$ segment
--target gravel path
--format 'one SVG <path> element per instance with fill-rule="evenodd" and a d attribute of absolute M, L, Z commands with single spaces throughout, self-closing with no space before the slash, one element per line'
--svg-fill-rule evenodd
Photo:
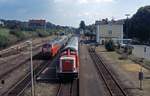
<path fill-rule="evenodd" d="M 80 45 L 80 78 L 79 85 L 80 83 L 79 88 L 80 96 L 107 96 L 104 90 L 103 82 L 100 79 L 97 73 L 95 66 L 90 57 L 87 50 L 86 45 L 82 45 L 81 47 Z"/>

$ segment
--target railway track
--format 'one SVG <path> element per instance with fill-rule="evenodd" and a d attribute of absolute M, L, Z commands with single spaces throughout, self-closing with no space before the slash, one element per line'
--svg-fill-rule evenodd
<path fill-rule="evenodd" d="M 9 58 L 7 57 L 0 58 L 0 66 L 2 67 L 3 65 L 6 66 L 8 62 L 9 63 L 9 61 L 13 61 L 16 60 L 16 57 L 17 59 L 22 60 L 21 58 L 23 57 L 24 58 L 25 55 L 28 55 L 28 53 L 29 51 L 27 51 L 27 49 L 26 50 L 19 51 L 18 53 L 12 56 L 12 55 L 9 56 Z M 39 49 L 42 46 L 43 43 L 42 44 L 34 45 L 33 50 L 36 50 Z M 34 54 L 35 56 L 36 54 Z M 34 52 L 35 53 L 35 52 Z M 12 63 L 12 62 L 11 63 Z"/>
<path fill-rule="evenodd" d="M 22 53 L 20 52 L 26 50 L 28 46 L 27 42 L 26 41 L 21 43 L 20 43 L 11 47 L 0 51 L 0 58 L 8 57 L 9 56 L 14 55 Z M 42 46 L 43 42 L 46 42 L 47 40 L 48 39 L 43 39 L 38 42 L 37 41 L 35 38 L 33 41 L 32 39 L 33 45 L 33 49 L 38 47 Z"/>
<path fill-rule="evenodd" d="M 72 80 L 68 82 L 63 83 L 65 82 L 62 83 L 62 82 L 59 84 L 58 91 L 56 95 L 57 96 L 79 96 L 78 89 L 78 80 Z"/>
<path fill-rule="evenodd" d="M 9 90 L 5 92 L 1 95 L 4 96 L 19 96 L 23 95 L 25 90 L 29 87 L 30 87 L 31 83 L 31 76 L 30 69 L 23 78 L 22 76 L 23 79 L 20 80 L 11 87 L 8 89 Z M 48 61 L 44 61 L 34 68 L 34 78 L 40 75 L 45 68 L 50 64 L 53 64 L 57 59 L 59 55 L 60 54 L 57 55 L 52 59 Z"/>
<path fill-rule="evenodd" d="M 4 61 L 5 62 L 0 62 L 0 80 L 5 80 L 7 82 L 9 81 L 12 83 L 7 84 L 1 91 L 0 94 L 2 96 L 4 96 L 3 93 L 5 94 L 9 88 L 11 88 L 17 85 L 16 82 L 16 81 L 13 81 L 11 82 L 11 80 L 10 78 L 14 78 L 12 79 L 14 80 L 16 78 L 17 80 L 18 81 L 21 77 L 22 79 L 25 74 L 29 74 L 29 72 L 27 71 L 29 71 L 28 67 L 29 67 L 28 63 L 30 62 L 29 53 L 29 51 L 25 52 L 25 50 L 23 54 L 19 54 L 17 55 L 11 56 L 11 58 L 4 57 Z M 37 55 L 38 55 L 39 51 L 40 52 L 39 48 L 40 50 L 40 46 L 44 43 L 37 43 L 39 42 L 35 43 L 38 45 L 34 45 L 33 48 L 34 52 L 33 53 L 33 57 Z M 34 61 L 34 66 L 35 68 L 40 65 L 41 60 L 37 59 L 39 60 L 34 60 L 33 63 Z M 21 68 L 23 69 L 21 73 L 18 74 L 20 75 L 14 75 L 12 74 L 16 74 L 17 71 L 21 69 Z M 1 57 L 1 61 L 3 58 L 3 57 Z M 24 77 L 28 78 L 28 76 L 26 76 Z M 23 80 L 24 83 L 26 81 L 24 80 Z M 12 95 L 15 96 L 17 95 Z M 39 58 L 38 56 L 37 58 Z M 15 76 L 13 77 L 11 76 Z M 20 80 L 19 82 L 21 82 Z M 12 96 L 11 94 L 10 96 Z M 22 76 L 21 75 L 22 73 Z M 28 81 L 27 79 L 26 80 Z"/>
<path fill-rule="evenodd" d="M 1 61 L 3 62 L 0 62 L 0 71 L 1 69 L 0 74 L 0 79 L 4 79 L 2 78 L 5 77 L 15 70 L 27 63 L 29 60 L 29 54 L 28 56 L 29 52 L 30 51 L 25 50 L 27 51 L 25 52 L 22 54 L 21 55 L 18 51 L 18 55 L 14 56 L 13 56 L 10 58 L 4 57 L 3 60 L 1 56 Z M 33 46 L 33 50 L 34 50 L 33 56 L 35 56 L 40 52 L 39 48 L 44 44 L 40 42 L 35 42 Z M 4 51 L 6 50 L 0 52 L 1 55 L 1 52 L 6 52 Z M 25 51 L 23 50 L 21 51 L 20 49 L 20 52 Z M 9 50 L 10 52 L 14 50 Z M 7 53 L 7 50 L 6 51 Z M 6 70 L 3 70 L 4 69 Z"/>
<path fill-rule="evenodd" d="M 0 78 L 1 80 L 4 76 L 8 76 L 7 75 L 15 70 L 16 70 L 20 67 L 27 63 L 28 61 L 29 63 L 29 59 L 30 60 L 28 55 L 26 56 L 21 55 L 23 56 L 18 55 L 20 56 L 18 57 L 17 57 L 11 60 L 11 63 L 7 62 L 6 62 L 3 64 L 2 64 L 0 68 L 2 72 L 0 74 Z M 33 54 L 33 56 L 37 54 L 39 52 L 37 52 Z M 17 58 L 17 59 L 16 60 L 16 58 Z M 18 62 L 18 60 L 19 60 L 19 61 Z M 16 64 L 16 62 L 17 62 L 17 63 Z M 10 65 L 11 65 L 11 66 L 10 67 Z M 6 70 L 3 70 L 4 69 Z"/>
<path fill-rule="evenodd" d="M 24 51 L 27 50 L 28 46 L 26 43 L 22 43 L 25 45 L 19 45 L 6 50 L 0 51 L 0 57 L 3 58 L 8 57 L 13 55 L 22 54 L 20 53 Z M 36 43 L 33 45 L 33 49 L 37 49 L 38 47 L 42 46 L 43 43 L 39 42 L 41 43 Z"/>
<path fill-rule="evenodd" d="M 24 94 L 25 89 L 31 85 L 31 72 L 28 72 L 23 79 L 18 82 L 19 83 L 14 84 L 14 86 L 10 88 L 7 92 L 3 93 L 2 96 L 20 96 Z M 46 62 L 43 62 L 47 64 L 43 64 L 43 63 L 38 66 L 35 68 L 34 69 L 34 78 L 38 75 L 47 67 L 50 62 L 51 61 L 44 61 Z"/>
<path fill-rule="evenodd" d="M 93 48 L 88 48 L 89 53 L 97 69 L 99 75 L 102 79 L 104 81 L 104 85 L 105 84 L 107 89 L 110 96 L 128 96 L 128 95 L 124 89 L 123 86 L 120 85 L 114 76 L 108 68 L 106 64 L 104 63 L 103 62 L 101 58 L 95 51 Z"/>

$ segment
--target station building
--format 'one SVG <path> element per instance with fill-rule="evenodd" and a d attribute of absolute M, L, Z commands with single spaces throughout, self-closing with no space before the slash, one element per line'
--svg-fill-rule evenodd
<path fill-rule="evenodd" d="M 123 40 L 123 24 L 124 24 L 123 20 L 114 21 L 114 20 L 109 21 L 106 19 L 101 20 L 103 21 L 97 21 L 95 22 L 96 30 L 96 42 L 100 44 L 105 44 L 103 43 L 107 40 L 111 40 L 110 39 L 114 41 L 115 42 L 119 42 L 120 44 Z"/>
<path fill-rule="evenodd" d="M 39 20 L 29 20 L 28 25 L 29 28 L 38 29 L 44 29 L 46 26 L 46 20 L 41 20 L 43 19 Z"/>

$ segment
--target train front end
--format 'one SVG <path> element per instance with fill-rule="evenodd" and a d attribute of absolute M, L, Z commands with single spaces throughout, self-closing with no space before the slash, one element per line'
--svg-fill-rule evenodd
<path fill-rule="evenodd" d="M 51 53 L 51 49 L 52 45 L 53 44 L 47 43 L 43 45 L 42 48 L 42 53 L 43 57 L 49 57 Z"/>
<path fill-rule="evenodd" d="M 73 56 L 69 56 L 65 57 L 61 57 L 60 60 L 59 65 L 60 63 L 59 69 L 57 73 L 58 73 L 58 77 L 62 79 L 66 78 L 67 79 L 73 79 L 78 77 L 78 69 L 76 65 L 77 61 L 76 63 L 76 58 Z"/>

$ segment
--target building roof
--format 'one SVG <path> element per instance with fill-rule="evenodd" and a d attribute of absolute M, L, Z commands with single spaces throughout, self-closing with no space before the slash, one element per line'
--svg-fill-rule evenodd
<path fill-rule="evenodd" d="M 29 20 L 29 24 L 37 24 L 44 25 L 46 22 L 46 20 Z"/>
<path fill-rule="evenodd" d="M 115 21 L 115 20 L 108 21 L 107 19 L 103 19 L 102 21 L 96 21 L 95 24 L 98 25 L 109 25 L 107 24 L 116 25 L 123 25 L 124 24 L 124 20 L 119 20 Z"/>

